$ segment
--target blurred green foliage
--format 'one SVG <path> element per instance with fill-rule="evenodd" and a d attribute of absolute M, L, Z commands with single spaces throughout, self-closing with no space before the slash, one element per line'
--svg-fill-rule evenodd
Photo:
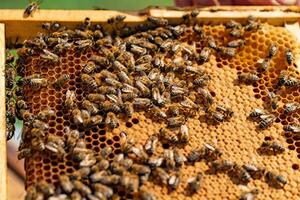
<path fill-rule="evenodd" d="M 174 5 L 173 0 L 43 0 L 41 5 L 41 9 L 94 9 L 98 8 L 118 10 L 137 10 L 142 9 L 151 5 L 156 6 L 170 6 Z M 18 9 L 24 8 L 31 2 L 27 0 L 0 0 L 0 8 L 12 9 L 20 8 Z"/>

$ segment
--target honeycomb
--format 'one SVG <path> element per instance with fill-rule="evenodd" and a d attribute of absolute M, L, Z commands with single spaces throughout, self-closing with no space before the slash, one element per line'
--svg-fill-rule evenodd
<path fill-rule="evenodd" d="M 265 166 L 267 170 L 275 171 L 287 177 L 288 183 L 284 188 L 279 190 L 268 186 L 263 180 L 253 180 L 248 184 L 248 188 L 257 188 L 261 191 L 257 199 L 297 199 L 300 195 L 300 173 L 299 169 L 300 157 L 300 139 L 299 135 L 283 132 L 283 125 L 291 124 L 300 118 L 300 111 L 288 116 L 283 115 L 283 105 L 291 101 L 300 102 L 300 88 L 295 90 L 283 88 L 276 92 L 279 97 L 279 108 L 275 111 L 276 117 L 276 124 L 265 130 L 258 130 L 256 124 L 248 119 L 249 113 L 255 108 L 264 108 L 268 99 L 268 91 L 274 91 L 281 70 L 288 70 L 298 78 L 300 73 L 296 69 L 297 65 L 288 67 L 285 61 L 284 52 L 289 47 L 295 54 L 299 53 L 299 46 L 294 35 L 284 28 L 264 24 L 257 32 L 247 32 L 244 37 L 246 42 L 233 58 L 225 58 L 213 54 L 203 66 L 212 79 L 211 83 L 208 87 L 216 103 L 227 105 L 233 109 L 235 115 L 230 121 L 214 125 L 207 123 L 201 113 L 187 122 L 190 132 L 190 143 L 184 147 L 184 151 L 189 152 L 192 148 L 197 148 L 205 142 L 209 142 L 220 148 L 223 153 L 222 157 L 240 164 L 252 163 L 258 166 Z M 61 74 L 70 74 L 70 79 L 60 91 L 47 87 L 35 92 L 25 87 L 25 99 L 32 113 L 36 114 L 48 107 L 55 111 L 55 116 L 49 119 L 49 133 L 64 137 L 64 126 L 70 126 L 73 130 L 79 127 L 71 123 L 69 114 L 64 112 L 62 104 L 65 99 L 66 90 L 75 90 L 77 102 L 81 102 L 85 94 L 80 77 L 82 66 L 93 55 L 98 55 L 94 51 L 88 50 L 79 54 L 71 49 L 60 57 L 60 64 L 42 68 L 38 66 L 40 58 L 34 56 L 26 59 L 25 76 L 38 73 L 53 83 Z M 242 189 L 233 183 L 228 176 L 221 174 L 211 175 L 207 173 L 208 167 L 205 162 L 198 162 L 193 166 L 185 165 L 181 171 L 182 182 L 177 190 L 169 192 L 167 188 L 151 182 L 145 184 L 146 189 L 156 195 L 158 199 L 238 199 Z M 84 135 L 87 147 L 97 152 L 107 146 L 111 146 L 114 152 L 108 157 L 113 158 L 117 154 L 121 152 L 120 133 L 124 131 L 130 137 L 135 138 L 137 143 L 142 145 L 149 136 L 159 131 L 163 124 L 152 120 L 142 112 L 138 112 L 128 121 L 122 119 L 118 128 L 110 131 L 103 125 L 96 126 L 89 130 L 79 129 Z M 26 187 L 31 186 L 43 180 L 58 186 L 58 177 L 63 174 L 69 175 L 78 169 L 78 164 L 72 160 L 70 155 L 65 155 L 61 160 L 55 156 L 37 153 L 31 157 L 26 159 L 25 165 L 26 175 Z M 260 80 L 252 85 L 237 84 L 237 75 L 242 72 L 252 72 L 257 70 L 256 64 L 259 59 L 267 56 L 268 48 L 273 43 L 278 44 L 278 55 L 271 61 L 270 68 L 267 72 L 259 74 Z M 257 153 L 257 149 L 264 140 L 277 140 L 290 150 L 276 156 L 262 156 Z M 226 44 L 231 38 L 223 25 L 203 25 L 204 32 L 213 36 L 219 45 Z M 185 187 L 187 179 L 199 172 L 206 173 L 199 193 L 192 196 L 185 196 Z M 192 28 L 190 28 L 180 37 L 180 41 L 191 45 L 195 44 L 200 53 L 202 46 Z M 168 145 L 160 145 L 157 152 L 162 152 L 163 148 L 168 148 Z"/>

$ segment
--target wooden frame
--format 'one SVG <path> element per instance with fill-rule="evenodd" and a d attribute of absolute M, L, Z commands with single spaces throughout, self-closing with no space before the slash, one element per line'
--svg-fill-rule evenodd
<path fill-rule="evenodd" d="M 0 23 L 0 109 L 0 125 L 1 129 L 0 136 L 0 159 L 1 157 L 0 164 L 0 198 L 3 199 L 7 199 L 7 166 L 6 161 L 7 157 L 6 150 L 6 120 L 5 99 L 5 25 L 2 23 Z"/>
<path fill-rule="evenodd" d="M 7 169 L 6 164 L 6 149 L 5 116 L 5 81 L 4 77 L 5 61 L 5 39 L 15 41 L 18 37 L 20 42 L 36 35 L 35 34 L 42 31 L 41 24 L 45 22 L 51 22 L 56 21 L 61 23 L 70 28 L 83 21 L 84 18 L 89 17 L 94 22 L 100 23 L 104 24 L 111 17 L 121 14 L 126 16 L 125 22 L 129 24 L 135 24 L 146 21 L 148 15 L 167 18 L 169 19 L 171 23 L 179 20 L 189 9 L 167 8 L 150 8 L 136 13 L 126 13 L 115 11 L 111 11 L 105 10 L 101 11 L 89 10 L 90 11 L 76 10 L 69 11 L 63 10 L 41 10 L 35 13 L 33 17 L 23 19 L 23 10 L 0 10 L 0 69 L 0 108 L 3 108 L 0 112 L 0 126 L 2 127 L 2 131 L 0 135 L 0 155 L 1 159 L 0 166 L 0 195 L 1 199 L 7 199 L 6 189 L 6 173 Z M 252 15 L 263 21 L 267 22 L 274 25 L 285 25 L 288 30 L 294 33 L 300 43 L 300 30 L 298 22 L 300 19 L 300 7 L 292 6 L 265 6 L 261 7 L 257 6 L 241 6 L 237 7 L 227 6 L 221 6 L 219 7 L 212 7 L 200 8 L 199 11 L 198 20 L 204 23 L 214 23 L 223 22 L 231 19 L 238 20 L 244 19 L 250 15 Z M 296 59 L 296 63 L 300 68 L 300 59 Z"/>
<path fill-rule="evenodd" d="M 177 21 L 181 18 L 183 14 L 187 12 L 188 9 L 164 8 L 150 8 L 139 12 L 133 13 L 127 13 L 115 11 L 104 10 L 100 11 L 92 10 L 71 10 L 67 11 L 61 10 L 41 10 L 36 12 L 33 17 L 23 18 L 23 10 L 0 10 L 0 23 L 5 23 L 6 27 L 6 38 L 10 38 L 14 42 L 18 37 L 20 41 L 22 41 L 29 38 L 38 32 L 42 31 L 41 26 L 42 23 L 47 22 L 56 21 L 61 23 L 70 28 L 83 21 L 88 16 L 93 22 L 102 23 L 102 24 L 106 23 L 109 18 L 120 14 L 126 16 L 125 22 L 131 24 L 136 24 L 145 21 L 148 15 L 159 17 L 164 17 L 169 19 L 171 23 Z M 292 6 L 289 7 L 285 6 L 279 6 L 275 7 L 271 6 L 265 6 L 261 7 L 257 6 L 243 6 L 239 7 L 225 6 L 219 7 L 208 7 L 199 9 L 200 12 L 198 16 L 199 21 L 206 23 L 217 23 L 226 21 L 231 19 L 240 20 L 252 15 L 262 20 L 274 25 L 282 25 L 285 23 L 294 23 L 300 19 L 300 7 Z"/>

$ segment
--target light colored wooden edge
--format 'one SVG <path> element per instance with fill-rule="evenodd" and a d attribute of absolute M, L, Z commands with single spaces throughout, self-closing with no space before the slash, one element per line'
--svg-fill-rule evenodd
<path fill-rule="evenodd" d="M 297 40 L 299 45 L 300 45 L 300 29 L 299 22 L 295 22 L 297 23 L 293 23 L 291 24 L 287 23 L 285 24 L 285 28 L 292 33 L 293 33 Z M 296 52 L 295 57 L 295 63 L 299 72 L 300 72 L 300 51 L 299 48 Z"/>
<path fill-rule="evenodd" d="M 1 129 L 0 136 L 0 199 L 2 199 L 6 200 L 7 198 L 7 168 L 6 141 L 6 120 L 5 99 L 5 25 L 2 23 L 0 23 L 0 125 Z"/>
<path fill-rule="evenodd" d="M 139 12 L 141 15 L 135 15 L 117 11 L 103 10 L 99 11 L 93 10 L 40 10 L 35 13 L 33 17 L 23 18 L 23 14 L 24 10 L 0 10 L 0 23 L 6 23 L 6 37 L 11 39 L 13 42 L 18 36 L 21 41 L 31 37 L 37 33 L 42 31 L 41 28 L 41 24 L 45 22 L 57 21 L 63 24 L 69 28 L 72 28 L 76 25 L 84 20 L 84 18 L 89 17 L 94 23 L 106 23 L 108 18 L 118 15 L 126 15 L 125 23 L 130 24 L 134 24 L 144 22 L 146 19 L 147 15 L 168 18 L 172 24 L 178 21 L 187 10 L 183 10 L 175 8 L 159 8 L 161 9 L 154 8 L 150 8 Z M 294 22 L 300 20 L 300 8 L 293 6 L 290 7 L 286 6 L 261 6 L 263 7 L 255 6 L 239 6 L 235 7 L 231 6 L 223 6 L 219 7 L 208 7 L 199 9 L 200 13 L 198 16 L 198 20 L 205 23 L 218 23 L 230 20 L 230 19 L 239 20 L 246 19 L 250 14 L 260 19 L 274 25 L 282 25 L 286 22 Z"/>
<path fill-rule="evenodd" d="M 217 23 L 227 21 L 232 19 L 238 21 L 246 18 L 251 15 L 265 22 L 275 25 L 282 25 L 286 22 L 294 22 L 300 19 L 300 15 L 299 10 L 296 12 L 285 12 L 284 10 L 276 9 L 269 11 L 262 11 L 262 6 L 261 9 L 254 8 L 256 9 L 245 9 L 241 10 L 232 8 L 231 6 L 232 10 L 223 10 L 221 9 L 215 12 L 211 12 L 210 10 L 206 9 L 200 10 L 199 14 L 196 18 L 200 21 L 212 23 Z M 167 18 L 171 20 L 173 19 L 175 20 L 182 17 L 183 14 L 187 13 L 187 11 L 175 10 L 156 9 L 152 9 L 148 11 L 151 16 Z"/>

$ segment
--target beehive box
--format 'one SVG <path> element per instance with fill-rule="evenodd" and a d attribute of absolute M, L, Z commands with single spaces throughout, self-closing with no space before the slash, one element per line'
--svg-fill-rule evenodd
<path fill-rule="evenodd" d="M 187 120 L 190 131 L 190 144 L 184 147 L 185 152 L 209 142 L 219 147 L 223 152 L 223 157 L 239 164 L 252 163 L 279 173 L 287 177 L 289 183 L 284 188 L 280 190 L 269 187 L 265 182 L 258 180 L 252 181 L 248 184 L 248 188 L 258 188 L 261 192 L 257 199 L 297 199 L 300 195 L 300 182 L 298 166 L 300 162 L 300 150 L 299 139 L 298 135 L 284 134 L 282 127 L 299 119 L 299 112 L 287 117 L 282 114 L 282 106 L 286 103 L 292 101 L 300 102 L 300 90 L 282 90 L 278 92 L 279 98 L 279 107 L 276 111 L 276 123 L 268 129 L 261 131 L 256 128 L 256 124 L 247 119 L 250 112 L 255 108 L 263 108 L 267 99 L 267 91 L 273 91 L 281 70 L 286 70 L 287 66 L 283 59 L 285 49 L 292 49 L 296 57 L 295 65 L 289 69 L 294 75 L 299 77 L 299 67 L 297 59 L 299 52 L 299 41 L 295 32 L 300 30 L 298 26 L 283 25 L 287 23 L 296 23 L 300 18 L 294 7 L 268 8 L 251 7 L 231 8 L 204 8 L 197 18 L 204 24 L 204 32 L 211 35 L 216 39 L 218 44 L 227 43 L 228 33 L 220 23 L 233 19 L 243 22 L 251 13 L 263 22 L 262 28 L 258 31 L 245 34 L 246 45 L 232 59 L 222 58 L 212 54 L 208 62 L 204 64 L 205 69 L 212 79 L 209 89 L 217 103 L 228 105 L 234 110 L 235 116 L 228 122 L 222 123 L 217 126 L 207 123 L 200 114 L 193 119 Z M 71 80 L 59 91 L 50 87 L 44 88 L 37 92 L 26 90 L 26 99 L 34 115 L 48 106 L 55 110 L 56 116 L 51 118 L 49 122 L 49 134 L 63 136 L 64 125 L 76 129 L 71 123 L 68 114 L 62 112 L 62 104 L 65 98 L 65 94 L 68 89 L 75 90 L 78 102 L 82 100 L 84 93 L 79 77 L 83 65 L 95 52 L 89 51 L 79 54 L 70 49 L 67 53 L 60 58 L 60 64 L 47 68 L 40 69 L 37 65 L 39 61 L 38 56 L 27 60 L 25 75 L 40 73 L 50 81 L 55 81 L 61 73 L 70 74 Z M 120 152 L 120 132 L 125 131 L 129 137 L 136 138 L 138 144 L 144 144 L 145 140 L 151 135 L 158 132 L 163 125 L 148 118 L 142 113 L 135 113 L 132 119 L 128 121 L 122 121 L 119 127 L 111 132 L 101 125 L 85 132 L 84 138 L 88 147 L 98 152 L 106 146 L 112 146 L 114 153 L 110 155 L 111 159 Z M 35 154 L 32 158 L 26 159 L 25 168 L 27 174 L 26 181 L 26 187 L 43 180 L 56 185 L 61 174 L 71 174 L 79 168 L 67 154 L 62 161 L 53 156 Z M 223 174 L 205 175 L 199 194 L 192 196 L 191 199 L 237 199 L 242 190 Z M 61 12 L 60 18 L 53 17 L 59 13 L 55 11 L 42 11 L 29 21 L 33 26 L 32 30 L 37 32 L 41 21 L 57 21 L 72 26 L 86 17 L 90 17 L 93 22 L 97 22 L 98 16 L 102 23 L 110 17 L 115 16 L 117 12 L 104 11 L 100 12 Z M 170 193 L 167 188 L 156 185 L 150 182 L 146 184 L 147 189 L 156 195 L 158 199 L 187 199 L 184 192 L 187 179 L 198 172 L 204 172 L 208 170 L 208 166 L 202 161 L 193 166 L 185 166 L 182 172 L 182 183 L 178 189 Z M 259 82 L 252 85 L 237 84 L 237 74 L 241 72 L 251 72 L 256 70 L 256 62 L 267 55 L 268 48 L 273 42 L 279 46 L 278 56 L 271 62 L 270 70 L 263 74 L 259 74 L 260 78 Z M 289 150 L 279 156 L 261 156 L 256 151 L 262 141 L 272 139 L 282 142 Z M 167 17 L 171 23 L 180 19 L 184 11 L 150 10 L 148 14 L 158 17 Z M 196 37 L 191 28 L 180 37 L 181 42 L 190 44 L 196 41 Z M 22 30 L 13 23 L 13 18 L 3 20 L 7 25 L 8 36 L 16 37 L 16 31 L 12 29 Z M 136 24 L 144 21 L 146 17 L 127 16 L 128 23 Z M 22 39 L 33 33 L 25 31 Z M 196 47 L 200 50 L 202 45 L 196 42 Z M 157 151 L 162 151 L 163 147 L 161 145 Z M 44 18 L 46 14 L 49 18 Z"/>

